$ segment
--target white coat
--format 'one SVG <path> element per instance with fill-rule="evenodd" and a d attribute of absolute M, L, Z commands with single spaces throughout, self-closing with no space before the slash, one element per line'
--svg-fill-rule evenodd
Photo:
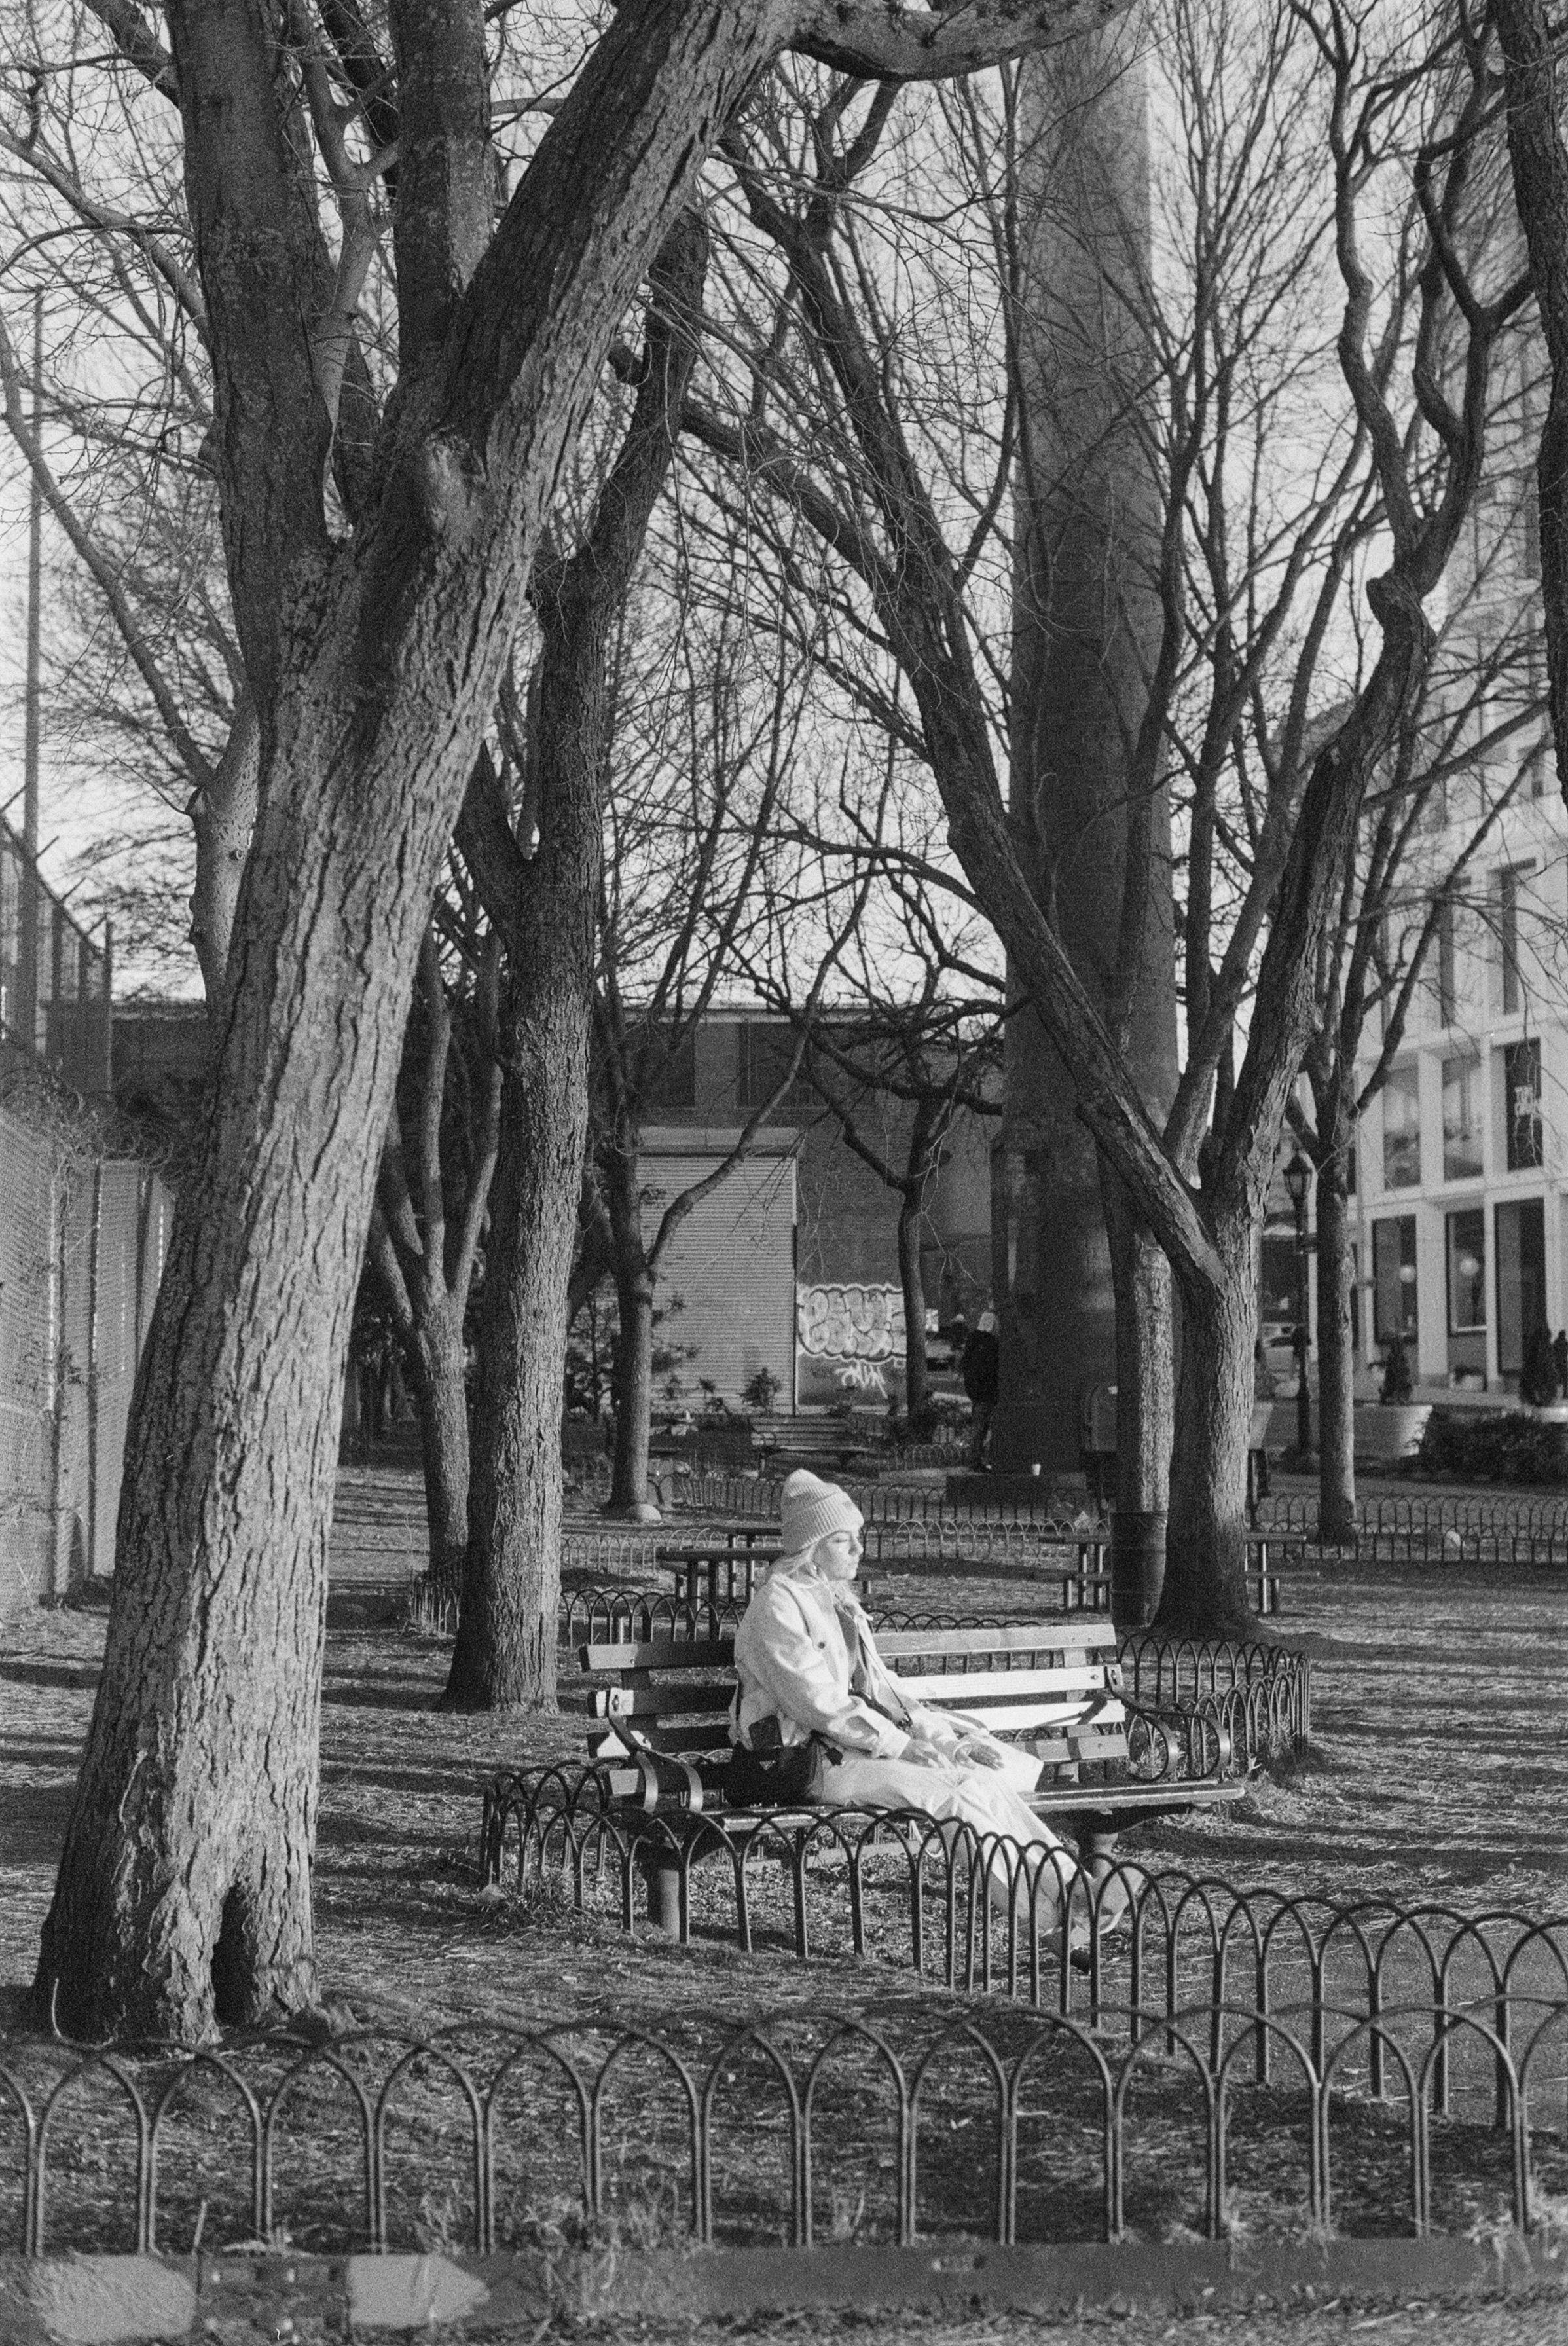
<path fill-rule="evenodd" d="M 870 1809 L 910 1809 L 941 1821 L 963 1821 L 983 1836 L 1003 1835 L 1030 1850 L 1061 1851 L 1062 1843 L 997 1768 L 969 1756 L 986 1748 L 1016 1760 L 1016 1753 L 971 1722 L 902 1698 L 849 1584 L 830 1582 L 806 1559 L 786 1557 L 755 1592 L 737 1633 L 735 1653 L 738 1690 L 732 1712 L 731 1737 L 748 1749 L 799 1745 L 815 1736 L 826 1747 L 816 1796 L 830 1803 Z M 911 1734 L 941 1749 L 938 1765 L 904 1757 Z M 1077 1868 L 1064 1857 L 1050 1869 L 1064 1892 Z M 993 1891 L 1005 1887 L 1005 1863 L 993 1867 Z M 1057 1902 L 1043 1891 L 1043 1915 Z"/>

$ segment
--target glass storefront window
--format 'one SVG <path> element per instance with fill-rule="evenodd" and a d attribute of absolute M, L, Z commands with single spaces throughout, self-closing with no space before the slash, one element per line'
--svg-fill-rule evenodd
<path fill-rule="evenodd" d="M 1481 1176 L 1483 1168 L 1481 1099 L 1481 1066 L 1474 1057 L 1461 1056 L 1445 1059 L 1442 1066 L 1443 1177 L 1446 1181 Z"/>
<path fill-rule="evenodd" d="M 1543 1162 L 1543 1142 L 1541 1107 L 1541 1048 L 1539 1039 L 1534 1037 L 1506 1046 L 1502 1052 L 1506 1162 L 1509 1171 L 1540 1168 Z"/>
<path fill-rule="evenodd" d="M 1388 1079 L 1383 1095 L 1383 1179 L 1385 1188 L 1420 1186 L 1420 1175 L 1419 1074 L 1416 1065 L 1396 1068 Z"/>
<path fill-rule="evenodd" d="M 1483 1209 L 1477 1207 L 1446 1216 L 1449 1333 L 1457 1334 L 1484 1331 L 1486 1322 L 1485 1222 Z"/>
<path fill-rule="evenodd" d="M 1528 1343 L 1537 1330 L 1546 1325 L 1544 1207 L 1541 1198 L 1499 1204 L 1495 1209 L 1498 1327 L 1498 1365 L 1501 1375 L 1516 1377 L 1522 1372 Z"/>
<path fill-rule="evenodd" d="M 1416 1218 L 1412 1215 L 1375 1221 L 1372 1227 L 1373 1304 L 1373 1335 L 1376 1345 L 1386 1345 L 1398 1339 L 1413 1344 L 1419 1334 L 1416 1232 Z"/>

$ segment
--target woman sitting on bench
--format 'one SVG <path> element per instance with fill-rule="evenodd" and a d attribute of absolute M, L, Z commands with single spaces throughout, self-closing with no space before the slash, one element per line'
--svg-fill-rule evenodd
<path fill-rule="evenodd" d="M 737 1692 L 731 1714 L 731 1798 L 737 1804 L 808 1799 L 860 1809 L 912 1810 L 966 1824 L 985 1840 L 1003 1835 L 1026 1852 L 1015 1873 L 1002 1851 L 990 1860 L 990 1901 L 1005 1919 L 1016 1891 L 1021 1920 L 1038 1874 L 1041 1930 L 1055 1929 L 1080 1870 L 1055 1834 L 1033 1812 L 1019 1788 L 1033 1789 L 1040 1769 L 1030 1754 L 960 1717 L 905 1700 L 878 1651 L 853 1586 L 861 1554 L 861 1514 L 842 1490 L 803 1469 L 789 1474 L 782 1493 L 782 1555 L 750 1601 L 735 1638 Z M 1102 1900 L 1102 1930 L 1125 1911 L 1126 1893 L 1117 1880 Z M 1088 1935 L 1084 1900 L 1079 1899 L 1071 1936 L 1076 1944 Z"/>

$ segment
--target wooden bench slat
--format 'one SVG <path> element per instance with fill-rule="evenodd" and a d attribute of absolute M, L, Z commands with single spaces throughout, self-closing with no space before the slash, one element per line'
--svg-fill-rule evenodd
<path fill-rule="evenodd" d="M 718 1688 L 709 1680 L 686 1682 L 664 1678 L 656 1686 L 636 1685 L 596 1688 L 590 1696 L 593 1715 L 603 1718 L 672 1718 L 692 1714 L 728 1716 L 733 1680 L 728 1688 Z"/>
<path fill-rule="evenodd" d="M 994 1732 L 1023 1734 L 1033 1729 L 1070 1724 L 1081 1718 L 1086 1706 L 1082 1702 L 1024 1702 L 1014 1706 L 993 1705 L 964 1707 L 964 1715 Z M 1095 1712 L 1095 1720 L 1120 1724 L 1126 1716 L 1120 1703 L 1109 1702 Z"/>
<path fill-rule="evenodd" d="M 937 1705 L 958 1704 L 967 1708 L 972 1701 L 998 1697 L 1012 1699 L 1076 1691 L 1086 1696 L 1105 1690 L 1109 1674 L 1106 1665 L 1081 1663 L 1075 1667 L 943 1673 L 932 1676 L 899 1676 L 899 1690 L 913 1700 Z"/>
<path fill-rule="evenodd" d="M 585 1672 L 677 1669 L 731 1669 L 734 1663 L 733 1635 L 716 1640 L 666 1638 L 645 1642 L 626 1641 L 589 1645 L 579 1648 L 579 1663 Z"/>
<path fill-rule="evenodd" d="M 1042 1765 L 1109 1763 L 1125 1760 L 1128 1756 L 1125 1735 L 1119 1731 L 1100 1736 L 1089 1730 L 1076 1730 L 1062 1736 L 1029 1738 L 1027 1747 Z"/>
<path fill-rule="evenodd" d="M 729 1749 L 730 1740 L 727 1716 L 710 1722 L 683 1723 L 673 1727 L 654 1723 L 638 1729 L 640 1738 L 656 1752 L 676 1755 Z M 590 1728 L 587 1739 L 591 1756 L 596 1759 L 633 1755 L 610 1724 Z"/>
<path fill-rule="evenodd" d="M 1065 1787 L 1055 1792 L 1049 1787 L 1026 1797 L 1031 1807 L 1044 1817 L 1073 1814 L 1104 1815 L 1134 1822 L 1161 1810 L 1177 1810 L 1228 1803 L 1243 1797 L 1248 1788 L 1244 1783 L 1218 1782 L 1207 1779 L 1168 1785 L 1116 1784 Z"/>
<path fill-rule="evenodd" d="M 1093 1616 L 1087 1619 L 955 1630 L 910 1630 L 876 1633 L 876 1645 L 885 1659 L 923 1654 L 964 1655 L 1023 1651 L 1089 1653 L 1110 1647 L 1114 1659 L 1118 1634 L 1110 1620 Z"/>

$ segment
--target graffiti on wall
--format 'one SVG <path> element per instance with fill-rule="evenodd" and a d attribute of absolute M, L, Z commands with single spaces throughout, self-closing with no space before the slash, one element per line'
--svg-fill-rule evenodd
<path fill-rule="evenodd" d="M 902 1295 L 897 1287 L 834 1282 L 799 1287 L 797 1291 L 797 1402 L 807 1405 L 858 1401 L 886 1401 L 900 1398 L 903 1391 L 906 1337 Z"/>

